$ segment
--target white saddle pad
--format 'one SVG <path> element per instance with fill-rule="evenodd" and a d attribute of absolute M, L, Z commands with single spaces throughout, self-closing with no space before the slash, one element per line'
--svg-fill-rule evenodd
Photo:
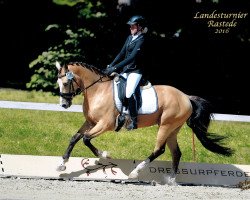
<path fill-rule="evenodd" d="M 138 112 L 138 114 L 150 114 L 156 112 L 158 108 L 158 101 L 156 92 L 154 88 L 155 87 L 149 86 L 151 87 L 140 87 L 140 89 L 142 97 L 142 105 Z M 122 103 L 121 102 L 118 96 L 118 91 L 117 84 L 115 80 L 113 80 L 113 87 L 115 104 L 119 112 L 121 112 Z M 125 110 L 125 107 L 123 110 L 123 113 L 128 114 L 128 110 Z"/>

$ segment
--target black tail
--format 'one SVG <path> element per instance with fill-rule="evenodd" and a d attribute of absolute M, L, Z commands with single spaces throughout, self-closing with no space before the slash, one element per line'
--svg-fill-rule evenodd
<path fill-rule="evenodd" d="M 197 96 L 189 96 L 193 108 L 193 112 L 189 119 L 188 118 L 187 124 L 193 131 L 204 147 L 210 151 L 223 155 L 227 156 L 231 156 L 233 154 L 233 150 L 227 147 L 222 146 L 221 144 L 222 140 L 227 138 L 223 136 L 219 136 L 213 133 L 209 133 L 207 132 L 209 125 L 210 121 L 213 117 L 211 106 L 209 102 Z"/>

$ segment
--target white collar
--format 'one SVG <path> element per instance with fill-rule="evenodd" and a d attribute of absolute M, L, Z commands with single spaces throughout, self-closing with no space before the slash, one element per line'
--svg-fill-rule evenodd
<path fill-rule="evenodd" d="M 140 34 L 141 36 L 141 32 L 139 32 L 135 35 L 132 35 L 132 40 L 131 41 L 135 40 Z"/>

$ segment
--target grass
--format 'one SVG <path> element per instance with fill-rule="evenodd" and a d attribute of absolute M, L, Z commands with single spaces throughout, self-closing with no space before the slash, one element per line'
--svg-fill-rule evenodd
<path fill-rule="evenodd" d="M 37 102 L 44 103 L 42 102 L 51 103 L 58 103 L 59 101 L 59 96 L 51 94 L 50 92 L 34 91 L 19 90 L 8 88 L 0 88 L 0 100 L 11 101 L 31 102 Z M 77 95 L 73 100 L 73 104 L 82 104 L 82 101 L 83 99 L 81 95 Z"/>
<path fill-rule="evenodd" d="M 84 120 L 83 113 L 77 113 L 48 111 L 9 109 L 0 109 L 0 153 L 11 154 L 45 155 L 58 156 L 62 156 L 72 135 L 77 132 Z M 157 126 L 153 126 L 128 132 L 125 129 L 118 133 L 114 132 L 108 132 L 92 140 L 93 144 L 100 149 L 110 151 L 112 158 L 123 159 L 133 159 L 142 160 L 149 156 L 153 150 L 156 138 Z M 250 164 L 250 158 L 249 154 L 250 150 L 249 136 L 250 128 L 250 123 L 234 122 L 212 121 L 209 131 L 229 136 L 226 141 L 225 145 L 234 149 L 236 153 L 231 157 L 224 157 L 210 152 L 203 147 L 197 139 L 195 139 L 196 153 L 196 162 L 231 164 Z M 43 92 L 33 92 L 10 90 L 0 89 L 0 100 L 8 100 L 21 101 L 30 96 L 27 101 L 31 101 L 57 103 L 59 98 Z M 185 124 L 178 135 L 179 146 L 182 152 L 181 162 L 193 162 L 192 145 L 192 133 L 190 128 Z M 72 156 L 81 157 L 94 157 L 91 151 L 80 141 L 73 150 Z M 157 160 L 171 160 L 170 154 L 167 147 L 166 153 L 160 156 Z"/>

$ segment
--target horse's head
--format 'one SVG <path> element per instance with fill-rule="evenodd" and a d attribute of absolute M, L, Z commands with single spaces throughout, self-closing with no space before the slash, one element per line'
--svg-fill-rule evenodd
<path fill-rule="evenodd" d="M 56 66 L 58 70 L 58 78 L 57 82 L 59 86 L 60 90 L 60 105 L 66 109 L 70 107 L 72 105 L 72 101 L 73 97 L 81 92 L 79 81 L 77 77 L 73 72 L 68 69 L 68 66 L 62 66 L 58 63 L 60 62 L 56 62 Z"/>

